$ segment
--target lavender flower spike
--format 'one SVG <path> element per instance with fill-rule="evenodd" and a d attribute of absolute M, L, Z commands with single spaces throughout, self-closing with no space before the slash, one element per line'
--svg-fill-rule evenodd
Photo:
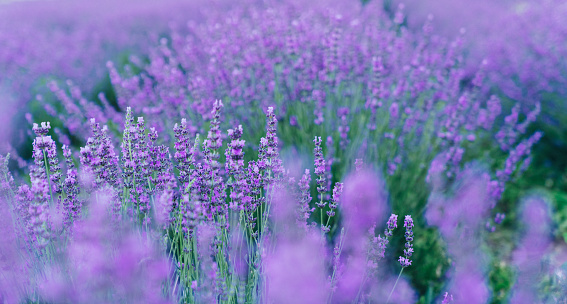
<path fill-rule="evenodd" d="M 323 210 L 326 204 L 324 200 L 324 196 L 326 188 L 326 182 L 325 161 L 322 150 L 321 145 L 321 137 L 315 137 L 313 142 L 315 143 L 314 154 L 315 158 L 314 162 L 315 168 L 314 167 L 315 174 L 319 177 L 316 179 L 317 187 L 317 191 L 319 194 L 319 202 L 316 202 L 316 206 L 320 208 L 321 217 L 320 215 L 320 222 L 323 232 L 327 232 L 327 227 L 323 222 Z"/>
<path fill-rule="evenodd" d="M 406 240 L 404 252 L 404 257 L 400 256 L 398 262 L 399 260 L 401 267 L 405 268 L 411 265 L 412 261 L 410 259 L 413 253 L 413 243 L 412 245 L 413 237 L 413 231 L 412 229 L 414 225 L 413 220 L 410 215 L 406 215 L 404 221 L 404 226 L 406 229 L 405 236 Z"/>
<path fill-rule="evenodd" d="M 322 208 L 327 204 L 323 200 L 323 195 L 325 191 L 325 184 L 326 180 L 325 173 L 325 159 L 323 158 L 323 154 L 321 146 L 321 137 L 315 137 L 314 141 L 315 145 L 314 151 L 315 161 L 315 170 L 314 168 L 315 173 L 318 177 L 316 181 L 317 183 L 317 190 L 320 195 L 321 201 L 316 205 L 320 208 Z"/>
<path fill-rule="evenodd" d="M 333 193 L 329 205 L 330 210 L 326 212 L 328 216 L 326 224 L 324 228 L 323 229 L 324 232 L 328 232 L 330 231 L 329 222 L 331 218 L 335 215 L 335 210 L 337 209 L 339 201 L 343 191 L 343 183 L 336 183 L 333 189 Z"/>
<path fill-rule="evenodd" d="M 385 236 L 387 237 L 391 237 L 393 234 L 393 230 L 398 227 L 397 226 L 398 215 L 394 214 L 392 214 L 389 219 L 387 223 L 387 228 L 385 232 Z"/>

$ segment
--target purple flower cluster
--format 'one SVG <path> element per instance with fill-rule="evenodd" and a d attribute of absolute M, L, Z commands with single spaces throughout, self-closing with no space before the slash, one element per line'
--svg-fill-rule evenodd
<path fill-rule="evenodd" d="M 453 185 L 454 189 L 436 189 L 431 193 L 425 214 L 426 219 L 430 225 L 437 226 L 443 238 L 448 245 L 448 251 L 451 256 L 454 273 L 451 279 L 451 293 L 457 301 L 469 301 L 473 303 L 485 303 L 489 297 L 487 283 L 482 271 L 485 266 L 483 252 L 478 248 L 481 241 L 479 237 L 484 229 L 484 223 L 494 202 L 490 194 L 489 176 L 484 172 L 474 168 L 467 168 L 459 178 L 458 182 Z M 453 195 L 444 194 L 445 190 Z"/>
<path fill-rule="evenodd" d="M 115 152 L 113 143 L 107 133 L 108 129 L 106 126 L 102 127 L 94 119 L 91 119 L 92 137 L 89 137 L 85 147 L 81 148 L 80 155 L 81 165 L 93 175 L 93 182 L 92 187 L 95 189 L 99 189 L 107 185 L 110 186 L 115 186 L 119 183 L 118 176 L 118 156 Z"/>
<path fill-rule="evenodd" d="M 338 129 L 340 136 L 340 148 L 344 150 L 348 145 L 349 144 L 348 135 L 350 129 L 349 126 L 348 118 L 349 112 L 349 108 L 345 107 L 342 107 L 337 110 L 337 116 L 340 120 L 340 124 Z"/>
<path fill-rule="evenodd" d="M 72 154 L 70 148 L 64 145 L 63 148 L 63 153 L 67 167 L 66 172 L 66 176 L 63 185 L 63 191 L 65 192 L 66 196 L 62 203 L 63 207 L 65 224 L 66 226 L 70 226 L 74 220 L 80 216 L 81 210 L 81 202 L 78 198 L 79 190 L 79 184 L 78 179 L 77 170 L 74 163 L 72 158 Z"/>
<path fill-rule="evenodd" d="M 310 205 L 312 198 L 310 195 L 310 187 L 311 177 L 309 169 L 306 169 L 304 174 L 303 174 L 301 179 L 298 183 L 299 191 L 299 208 L 298 221 L 301 223 L 305 223 L 310 217 L 312 212 L 314 212 L 315 208 L 311 208 Z"/>
<path fill-rule="evenodd" d="M 527 169 L 531 162 L 531 148 L 540 140 L 543 135 L 541 132 L 537 132 L 528 138 L 522 141 L 508 153 L 509 155 L 505 162 L 504 167 L 496 172 L 496 179 L 491 182 L 491 195 L 497 200 L 499 200 L 505 188 L 505 184 L 511 179 L 516 172 L 521 173 Z"/>
<path fill-rule="evenodd" d="M 189 182 L 193 172 L 191 167 L 195 161 L 197 151 L 198 137 L 195 138 L 195 147 L 190 139 L 191 129 L 186 119 L 182 119 L 180 125 L 176 123 L 173 129 L 176 140 L 175 147 L 176 153 L 175 151 L 174 157 L 178 164 L 177 168 L 179 171 L 179 180 L 184 186 L 184 190 Z"/>
<path fill-rule="evenodd" d="M 512 254 L 513 264 L 516 267 L 518 274 L 516 283 L 513 289 L 511 303 L 531 303 L 539 301 L 538 294 L 538 284 L 541 277 L 549 267 L 541 263 L 545 255 L 550 254 L 551 238 L 551 218 L 548 203 L 543 197 L 533 196 L 525 199 L 523 203 L 522 220 L 525 226 L 524 232 L 521 240 L 518 246 Z"/>
<path fill-rule="evenodd" d="M 245 143 L 245 141 L 241 139 L 243 132 L 242 126 L 240 125 L 236 128 L 228 130 L 228 134 L 231 140 L 231 141 L 228 145 L 225 155 L 227 159 L 225 166 L 227 172 L 231 179 L 229 180 L 227 185 L 231 188 L 230 193 L 231 204 L 230 208 L 234 210 L 243 210 L 244 206 L 243 205 L 244 192 L 248 186 L 246 182 L 244 167 L 244 154 L 243 150 Z"/>
<path fill-rule="evenodd" d="M 369 270 L 376 271 L 378 267 L 378 262 L 385 257 L 385 252 L 390 239 L 393 235 L 394 229 L 397 228 L 397 223 L 398 215 L 392 214 L 387 222 L 387 226 L 384 232 L 384 237 L 379 235 L 376 237 L 374 232 L 375 230 L 375 226 L 369 230 L 370 238 L 368 253 L 369 261 Z"/>
<path fill-rule="evenodd" d="M 413 229 L 414 225 L 413 220 L 410 215 L 406 215 L 404 221 L 404 227 L 406 230 L 405 234 L 406 244 L 405 242 L 404 257 L 400 256 L 398 261 L 399 261 L 401 266 L 404 268 L 409 266 L 413 263 L 410 259 L 414 251 L 412 241 L 413 243 Z"/>

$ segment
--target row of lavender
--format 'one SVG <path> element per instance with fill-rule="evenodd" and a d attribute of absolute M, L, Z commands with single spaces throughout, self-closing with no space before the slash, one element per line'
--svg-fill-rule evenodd
<path fill-rule="evenodd" d="M 346 7 L 340 14 L 315 7 L 306 10 L 287 4 L 267 8 L 254 6 L 207 17 L 208 22 L 175 29 L 146 59 L 133 57 L 125 68 L 107 63 L 117 99 L 100 94 L 98 100 L 89 102 L 76 85 L 62 88 L 53 82 L 49 87 L 61 103 L 41 100 L 63 145 L 68 177 L 63 178 L 55 142 L 46 136 L 50 125 L 35 126 L 34 161 L 30 174 L 31 186 L 3 185 L 12 214 L 14 243 L 10 274 L 21 282 L 20 288 L 2 294 L 7 300 L 24 296 L 30 301 L 79 302 L 152 300 L 148 301 L 285 302 L 301 300 L 311 303 L 328 302 L 414 302 L 414 294 L 405 279 L 389 283 L 392 268 L 378 263 L 388 243 L 400 252 L 399 262 L 424 300 L 423 286 L 439 280 L 451 284 L 434 287 L 429 302 L 442 290 L 450 290 L 456 299 L 475 299 L 475 303 L 485 303 L 490 296 L 486 278 L 486 259 L 474 250 L 505 217 L 495 206 L 509 182 L 529 168 L 531 148 L 541 137 L 541 133 L 524 134 L 539 112 L 539 107 L 504 109 L 498 97 L 484 98 L 484 69 L 468 79 L 463 66 L 462 36 L 450 41 L 432 34 L 432 23 L 426 23 L 418 34 L 406 30 L 402 7 L 390 21 L 377 6 L 368 6 L 362 11 Z M 406 237 L 393 235 L 397 217 L 393 216 L 383 237 L 374 236 L 390 206 L 396 214 L 412 214 L 418 231 L 432 230 L 427 225 L 439 227 L 435 252 L 417 238 L 413 244 L 413 221 L 405 220 Z M 538 225 L 547 222 L 541 200 L 533 199 L 526 204 L 544 215 L 528 223 Z M 71 139 L 90 137 L 78 155 L 70 152 Z M 524 292 L 535 297 L 532 281 L 521 279 L 516 295 Z M 523 250 L 538 262 L 547 249 L 543 240 L 536 251 Z M 439 263 L 424 281 L 418 270 L 427 263 Z M 534 229 L 526 240 L 545 239 L 547 231 Z M 146 117 L 135 122 L 131 110 L 122 118 L 127 107 Z M 367 169 L 354 170 L 356 159 L 364 159 Z M 264 113 L 268 113 L 267 134 L 262 131 Z M 530 274 L 521 258 L 513 262 Z M 314 167 L 314 176 L 299 169 Z M 198 134 L 208 134 L 201 146 Z M 452 257 L 450 265 L 438 253 Z M 122 141 L 120 156 L 113 149 Z M 306 154 L 315 144 L 315 157 Z M 82 163 L 76 170 L 73 158 Z M 152 241 L 160 243 L 155 252 Z M 87 258 L 86 251 L 98 253 Z M 488 169 L 477 169 L 478 162 Z"/>
<path fill-rule="evenodd" d="M 335 183 L 329 202 L 325 201 L 326 173 L 320 138 L 314 138 L 315 169 L 318 197 L 316 207 L 311 207 L 311 175 L 307 169 L 300 179 L 284 167 L 277 148 L 276 121 L 272 108 L 268 108 L 265 137 L 261 138 L 258 159 L 244 164 L 242 126 L 230 130 L 224 165 L 220 161 L 221 136 L 219 127 L 222 102 L 216 102 L 207 136 L 199 149 L 199 137 L 190 138 L 185 119 L 175 126 L 175 154 L 167 146 L 154 144 L 158 137 L 154 128 L 146 129 L 142 116 L 135 122 L 128 108 L 119 157 L 105 127 L 91 120 L 92 135 L 80 152 L 80 171 L 75 167 L 69 147 L 62 146 L 66 167 L 64 175 L 57 154 L 56 144 L 49 135 L 50 123 L 34 124 L 34 162 L 30 174 L 31 186 L 24 184 L 17 187 L 7 168 L 7 158 L 3 159 L 2 210 L 3 263 L 2 300 L 8 303 L 45 301 L 79 303 L 90 303 L 99 301 L 165 303 L 173 301 L 188 302 L 261 302 L 266 301 L 308 303 L 378 302 L 407 303 L 415 301 L 414 294 L 406 283 L 392 286 L 383 263 L 386 248 L 398 224 L 397 215 L 391 214 L 383 235 L 376 235 L 376 228 L 384 219 L 389 207 L 386 187 L 377 174 L 357 160 L 355 170 L 341 182 Z M 459 173 L 452 197 L 443 193 L 443 172 L 431 172 L 433 190 L 425 215 L 429 223 L 438 227 L 454 260 L 450 287 L 452 295 L 444 297 L 443 304 L 454 298 L 483 304 L 490 298 L 483 274 L 483 252 L 478 250 L 486 218 L 494 201 L 491 195 L 489 177 L 485 171 L 470 167 Z M 532 303 L 536 301 L 538 264 L 548 247 L 547 237 L 549 221 L 545 202 L 536 197 L 525 202 L 525 217 L 529 230 L 512 260 L 521 271 L 514 303 Z M 405 217 L 405 249 L 399 259 L 401 271 L 412 265 L 414 225 L 411 215 Z M 330 219 L 341 212 L 342 223 L 331 225 L 321 217 L 324 211 Z M 329 231 L 341 229 L 335 239 Z"/>
<path fill-rule="evenodd" d="M 106 128 L 91 120 L 93 135 L 80 152 L 81 172 L 77 172 L 68 147 L 62 146 L 67 166 L 65 179 L 58 159 L 55 142 L 48 135 L 50 123 L 34 124 L 34 164 L 30 173 L 31 187 L 26 184 L 16 187 L 3 158 L 3 234 L 5 249 L 3 268 L 6 280 L 2 280 L 2 300 L 15 304 L 24 298 L 29 301 L 80 302 L 114 301 L 163 303 L 175 300 L 186 302 L 254 302 L 270 300 L 285 302 L 297 296 L 298 286 L 304 286 L 299 299 L 305 303 L 330 302 L 370 297 L 372 276 L 397 225 L 397 215 L 391 215 L 384 236 L 375 236 L 376 225 L 370 222 L 383 219 L 386 206 L 378 177 L 369 171 L 361 170 L 362 163 L 347 182 L 343 200 L 343 183 L 335 183 L 327 215 L 333 217 L 340 201 L 344 203 L 344 219 L 347 230 L 342 228 L 340 242 L 329 252 L 326 235 L 329 231 L 329 222 L 319 227 L 308 220 L 315 209 L 310 207 L 310 175 L 307 169 L 299 182 L 284 169 L 277 150 L 276 121 L 271 107 L 267 114 L 267 134 L 262 138 L 258 160 L 244 165 L 241 139 L 242 127 L 228 130 L 231 140 L 225 153 L 224 167 L 219 161 L 221 142 L 219 124 L 222 102 L 216 102 L 208 136 L 199 150 L 199 136 L 191 143 L 185 119 L 175 127 L 176 151 L 173 158 L 166 146 L 154 144 L 158 135 L 153 127 L 147 133 L 141 116 L 136 124 L 128 108 L 119 162 Z M 324 161 L 319 141 L 315 142 L 317 189 L 320 194 L 318 209 L 323 214 L 325 189 Z M 404 268 L 411 265 L 413 233 L 413 220 L 408 214 L 404 222 L 407 244 L 399 263 Z M 126 223 L 132 223 L 140 234 L 136 234 Z M 287 267 L 298 267 L 299 271 L 288 271 Z M 180 173 L 175 177 L 174 168 Z"/>
<path fill-rule="evenodd" d="M 167 146 L 155 144 L 157 133 L 154 128 L 147 130 L 140 116 L 136 124 L 129 109 L 119 158 L 105 128 L 91 120 L 92 135 L 80 152 L 80 174 L 75 166 L 68 147 L 62 147 L 67 169 L 64 179 L 57 155 L 55 142 L 48 135 L 50 123 L 35 124 L 34 164 L 30 173 L 31 187 L 26 184 L 16 187 L 4 160 L 2 190 L 3 263 L 2 300 L 14 304 L 24 299 L 33 302 L 49 301 L 79 303 L 113 301 L 164 303 L 175 300 L 183 302 L 255 302 L 262 301 L 315 303 L 330 302 L 389 301 L 403 303 L 414 301 L 414 295 L 406 284 L 397 287 L 377 280 L 387 274 L 380 266 L 387 246 L 397 226 L 397 215 L 390 216 L 383 236 L 376 236 L 376 224 L 384 220 L 388 207 L 386 190 L 378 175 L 357 161 L 356 168 L 342 183 L 335 183 L 326 213 L 331 219 L 340 205 L 342 224 L 331 227 L 317 216 L 325 209 L 326 171 L 319 138 L 315 140 L 315 168 L 318 197 L 317 208 L 311 207 L 309 169 L 298 182 L 293 174 L 285 170 L 278 155 L 275 117 L 272 108 L 268 108 L 266 136 L 261 139 L 258 160 L 243 164 L 242 126 L 227 131 L 231 139 L 225 152 L 224 166 L 219 161 L 222 142 L 219 128 L 222 103 L 216 101 L 210 131 L 199 150 L 199 136 L 191 141 L 185 120 L 175 127 L 175 153 L 171 155 Z M 437 171 L 426 215 L 430 223 L 439 227 L 455 259 L 452 292 L 457 299 L 475 299 L 472 303 L 484 303 L 488 298 L 488 290 L 482 274 L 471 269 L 481 269 L 477 243 L 492 201 L 487 173 L 468 168 L 460 176 L 461 186 L 454 198 L 443 198 L 439 182 L 444 176 Z M 541 256 L 545 252 L 546 216 L 545 203 L 533 198 L 526 206 L 527 221 L 532 228 L 525 238 L 526 246 L 520 248 L 514 261 L 523 272 L 537 271 L 527 259 Z M 402 270 L 412 265 L 413 245 L 413 220 L 408 214 L 404 221 L 406 244 L 399 262 Z M 523 298 L 536 295 L 527 275 L 519 291 Z M 332 228 L 340 229 L 340 234 L 334 241 L 329 233 Z M 314 210 L 317 220 L 309 221 Z"/>
<path fill-rule="evenodd" d="M 418 164 L 425 166 L 442 151 L 444 155 L 436 164 L 445 165 L 449 177 L 454 176 L 468 148 L 479 142 L 492 142 L 491 131 L 503 153 L 514 151 L 494 181 L 496 199 L 518 164 L 525 169 L 529 164 L 529 149 L 542 136 L 538 132 L 518 146 L 518 141 L 540 112 L 539 103 L 530 109 L 514 106 L 504 120 L 495 122 L 502 110 L 501 101 L 494 95 L 485 101 L 480 89 L 483 85 L 484 72 L 481 68 L 473 79 L 466 79 L 462 64 L 462 36 L 450 41 L 431 35 L 431 24 L 425 24 L 422 32 L 413 34 L 401 26 L 404 16 L 401 7 L 392 22 L 370 6 L 364 11 L 316 14 L 312 11 L 301 12 L 297 7 L 287 5 L 281 8 L 237 10 L 229 12 L 221 21 L 212 17 L 205 25 L 188 24 L 188 28 L 171 33 L 171 41 L 163 38 L 159 47 L 152 51 L 147 64 L 134 57 L 122 76 L 111 62 L 107 64 L 117 97 L 117 107 L 112 106 L 103 94 L 98 95 L 101 103 L 87 101 L 76 86 L 69 86 L 69 93 L 54 82 L 49 87 L 57 97 L 53 104 L 44 103 L 45 111 L 65 124 L 56 131 L 63 143 L 70 145 L 69 136 L 86 136 L 88 131 L 83 127 L 90 117 L 115 126 L 124 123 L 119 110 L 130 106 L 148 116 L 148 122 L 160 132 L 174 128 L 172 123 L 186 117 L 190 134 L 194 137 L 205 124 L 214 100 L 221 97 L 228 106 L 229 126 L 241 123 L 251 127 L 249 138 L 255 142 L 261 137 L 259 120 L 268 105 L 275 105 L 286 124 L 284 139 L 310 141 L 306 130 L 322 134 L 330 148 L 329 157 L 332 164 L 336 149 L 344 163 L 363 155 L 377 161 L 392 176 L 404 161 L 412 161 L 412 154 L 419 153 Z M 33 117 L 28 114 L 27 118 L 31 125 Z"/>

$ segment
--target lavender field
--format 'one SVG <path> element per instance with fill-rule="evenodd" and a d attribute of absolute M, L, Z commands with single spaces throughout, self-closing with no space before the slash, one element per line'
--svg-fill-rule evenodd
<path fill-rule="evenodd" d="M 560 0 L 302 0 L 145 0 L 133 1 L 33 0 L 0 3 L 0 303 L 276 303 L 466 303 L 567 303 L 567 4 Z"/>

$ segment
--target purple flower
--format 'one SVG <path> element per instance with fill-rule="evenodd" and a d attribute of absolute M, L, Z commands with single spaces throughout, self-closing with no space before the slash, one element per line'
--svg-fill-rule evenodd
<path fill-rule="evenodd" d="M 318 125 L 322 124 L 324 120 L 323 111 L 324 108 L 326 103 L 325 102 L 325 97 L 326 99 L 325 93 L 319 90 L 313 90 L 312 93 L 312 97 L 314 101 L 315 105 L 314 115 L 315 117 L 314 124 Z"/>
<path fill-rule="evenodd" d="M 35 123 L 33 125 L 33 130 L 36 135 L 36 136 L 41 137 L 46 136 L 51 128 L 50 122 L 42 122 L 41 125 L 39 125 Z"/>
<path fill-rule="evenodd" d="M 495 217 L 494 222 L 497 224 L 501 224 L 502 222 L 505 218 L 505 214 L 501 213 L 497 213 Z"/>
<path fill-rule="evenodd" d="M 298 120 L 296 116 L 291 116 L 289 122 L 290 125 L 293 126 L 298 126 Z"/>
<path fill-rule="evenodd" d="M 333 189 L 333 193 L 329 205 L 330 210 L 326 212 L 329 217 L 333 217 L 335 214 L 335 210 L 337 209 L 340 199 L 341 194 L 342 196 L 343 187 L 343 183 L 336 183 Z"/>
<path fill-rule="evenodd" d="M 474 304 L 485 304 L 489 298 L 489 290 L 484 277 L 478 270 L 464 269 L 457 272 L 453 280 L 453 285 L 451 292 L 454 297 L 456 303 L 462 303 L 464 302 Z"/>
<path fill-rule="evenodd" d="M 345 179 L 344 184 L 342 211 L 344 216 L 345 225 L 349 227 L 349 242 L 353 241 L 358 236 L 364 236 L 370 227 L 377 222 L 381 222 L 386 214 L 387 202 L 387 194 L 383 182 L 373 171 L 362 170 L 361 171 L 349 174 Z"/>
<path fill-rule="evenodd" d="M 63 201 L 64 223 L 68 228 L 76 218 L 80 215 L 81 211 L 81 203 L 78 199 L 77 196 L 79 193 L 77 170 L 76 169 L 72 158 L 71 157 L 71 152 L 70 148 L 64 145 L 62 149 L 63 149 L 63 155 L 64 155 L 67 167 L 66 177 L 63 183 L 63 191 L 67 194 Z"/>
<path fill-rule="evenodd" d="M 264 181 L 269 184 L 275 180 L 277 176 L 281 175 L 283 169 L 281 166 L 281 160 L 279 159 L 277 129 L 277 120 L 274 113 L 273 107 L 268 107 L 266 115 L 266 137 L 261 138 L 258 159 L 258 166 L 265 171 Z"/>
<path fill-rule="evenodd" d="M 319 194 L 320 198 L 320 202 L 316 203 L 319 208 L 324 208 L 326 204 L 323 200 L 323 194 L 325 193 L 326 189 L 325 158 L 324 160 L 321 144 L 321 137 L 315 137 L 314 141 L 315 145 L 314 151 L 315 163 L 315 167 L 314 172 L 318 177 L 316 181 L 317 183 L 317 190 Z"/>
<path fill-rule="evenodd" d="M 174 189 L 176 185 L 175 178 L 170 174 L 163 178 L 166 180 L 165 187 L 162 191 L 157 197 L 156 208 L 156 214 L 157 222 L 162 225 L 165 229 L 175 220 L 171 217 L 171 213 L 173 210 L 175 201 L 174 194 Z"/>
<path fill-rule="evenodd" d="M 320 258 L 323 253 L 316 236 L 308 235 L 305 239 L 296 241 L 288 240 L 284 240 L 279 243 L 275 252 L 267 257 L 264 264 L 267 280 L 269 284 L 267 292 L 267 297 L 270 302 L 279 303 L 324 303 L 328 292 L 325 274 L 325 266 L 322 259 Z"/>
<path fill-rule="evenodd" d="M 410 259 L 414 251 L 413 250 L 413 229 L 414 225 L 413 220 L 410 215 L 406 215 L 404 221 L 404 227 L 406 228 L 405 237 L 406 240 L 404 252 L 404 257 L 400 256 L 398 261 L 399 261 L 401 266 L 405 268 L 406 267 L 410 266 L 412 261 Z"/>
<path fill-rule="evenodd" d="M 404 257 L 400 256 L 398 260 L 399 264 L 400 262 L 401 267 L 405 268 L 409 266 L 411 266 L 412 262 L 412 261 Z M 404 253 L 405 255 L 405 250 Z"/>
<path fill-rule="evenodd" d="M 220 149 L 222 145 L 222 141 L 220 127 L 220 113 L 224 106 L 221 100 L 216 100 L 214 104 L 213 108 L 211 112 L 212 119 L 210 123 L 210 127 L 208 133 L 207 138 L 204 142 L 204 151 L 208 151 L 209 155 L 205 154 L 205 159 L 210 159 L 210 161 L 215 161 L 219 158 L 218 149 Z"/>
<path fill-rule="evenodd" d="M 195 163 L 196 153 L 198 153 L 198 144 L 199 140 L 198 133 L 195 139 L 195 145 L 192 145 L 189 136 L 190 132 L 188 124 L 186 119 L 182 119 L 180 125 L 176 124 L 173 129 L 176 140 L 175 145 L 175 151 L 174 157 L 177 161 L 177 168 L 179 171 L 179 180 L 183 186 L 184 190 L 189 181 L 192 174 L 193 174 L 192 167 Z"/>
<path fill-rule="evenodd" d="M 514 148 L 509 151 L 509 155 L 505 162 L 504 168 L 497 171 L 496 174 L 497 179 L 494 183 L 492 194 L 495 200 L 499 200 L 502 194 L 505 183 L 509 181 L 515 172 L 518 170 L 527 169 L 523 166 L 529 165 L 529 162 L 532 146 L 536 144 L 541 138 L 543 136 L 541 132 L 535 132 L 531 137 L 521 142 Z"/>
<path fill-rule="evenodd" d="M 394 17 L 394 23 L 398 25 L 401 25 L 403 22 L 405 17 L 403 13 L 405 6 L 404 4 L 399 4 Z"/>
<path fill-rule="evenodd" d="M 340 120 L 340 124 L 338 129 L 340 136 L 340 146 L 343 151 L 347 147 L 349 142 L 348 135 L 350 129 L 348 120 L 349 110 L 347 107 L 342 107 L 337 110 L 337 116 Z"/>
<path fill-rule="evenodd" d="M 244 164 L 244 154 L 243 150 L 245 141 L 240 139 L 243 133 L 242 125 L 240 125 L 236 128 L 228 130 L 228 134 L 232 141 L 228 145 L 225 155 L 227 159 L 225 165 L 226 172 L 233 180 L 229 181 L 229 187 L 232 187 L 231 197 L 237 206 L 239 204 L 239 200 L 242 194 L 240 187 L 245 181 L 244 170 L 243 172 Z"/>
<path fill-rule="evenodd" d="M 312 199 L 310 195 L 310 187 L 311 177 L 310 173 L 308 169 L 306 169 L 304 174 L 303 174 L 301 179 L 298 183 L 300 193 L 299 202 L 299 214 L 298 219 L 301 223 L 305 223 L 315 209 L 310 207 L 310 203 Z"/>
<path fill-rule="evenodd" d="M 363 160 L 358 158 L 355 161 L 355 170 L 356 172 L 360 172 L 363 168 Z"/>
<path fill-rule="evenodd" d="M 99 124 L 93 119 L 91 119 L 91 124 L 93 136 L 87 139 L 87 146 L 81 149 L 81 164 L 95 175 L 94 187 L 98 189 L 106 184 L 117 188 L 119 182 L 118 177 L 118 155 L 114 152 L 114 147 L 110 138 L 107 134 L 108 130 L 106 126 L 100 128 Z"/>
<path fill-rule="evenodd" d="M 452 303 L 453 299 L 453 296 L 447 292 L 446 291 L 443 297 L 442 303 L 440 304 L 448 304 Z"/>
<path fill-rule="evenodd" d="M 375 230 L 376 226 L 371 227 L 368 232 L 369 238 L 367 253 L 367 259 L 369 262 L 367 265 L 368 268 L 367 271 L 369 274 L 374 273 L 377 271 L 379 261 L 384 258 L 386 248 L 389 243 L 389 239 L 392 237 L 394 228 L 397 228 L 397 215 L 392 214 L 389 219 L 387 223 L 387 227 L 384 232 L 384 237 L 380 236 L 376 237 L 375 234 Z"/>

